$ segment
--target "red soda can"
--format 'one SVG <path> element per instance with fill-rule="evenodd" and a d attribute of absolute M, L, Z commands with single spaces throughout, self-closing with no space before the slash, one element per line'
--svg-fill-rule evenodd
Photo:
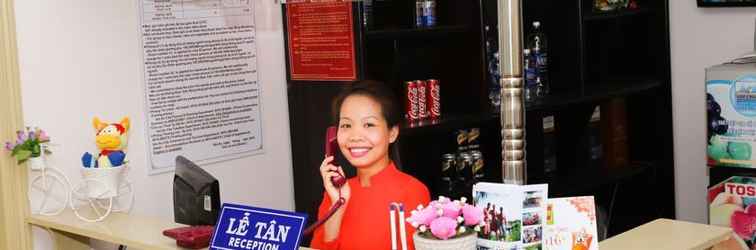
<path fill-rule="evenodd" d="M 420 119 L 424 119 L 428 118 L 428 113 L 427 96 L 428 90 L 426 82 L 422 80 L 417 80 L 416 82 L 417 86 L 418 104 L 418 116 Z"/>
<path fill-rule="evenodd" d="M 428 79 L 427 82 L 427 97 L 428 117 L 432 119 L 436 119 L 440 117 L 441 113 L 441 105 L 440 86 L 440 82 L 436 79 Z"/>
<path fill-rule="evenodd" d="M 405 84 L 405 117 L 408 122 L 413 122 L 419 120 L 418 99 L 418 90 L 416 82 L 412 81 L 406 81 Z"/>

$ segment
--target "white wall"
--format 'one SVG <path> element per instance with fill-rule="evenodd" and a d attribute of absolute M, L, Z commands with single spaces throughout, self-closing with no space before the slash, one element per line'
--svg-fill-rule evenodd
<path fill-rule="evenodd" d="M 705 134 L 705 76 L 704 69 L 709 66 L 721 63 L 753 50 L 755 8 L 697 8 L 695 0 L 670 0 L 671 59 L 674 132 L 676 207 L 678 219 L 704 223 L 707 222 L 706 190 L 708 183 L 705 164 Z"/>
<path fill-rule="evenodd" d="M 15 0 L 24 118 L 27 125 L 39 126 L 47 130 L 56 144 L 50 163 L 64 170 L 74 185 L 79 183 L 80 156 L 84 151 L 95 152 L 94 135 L 91 120 L 95 115 L 107 121 L 116 121 L 127 115 L 133 120 L 128 152 L 132 169 L 129 175 L 136 188 L 136 201 L 132 213 L 173 219 L 172 192 L 172 172 L 149 177 L 145 134 L 144 99 L 141 57 L 142 53 L 139 33 L 138 6 L 142 1 L 80 0 L 64 1 L 52 0 Z M 292 211 L 294 207 L 292 168 L 285 75 L 284 50 L 280 6 L 271 1 L 255 0 L 255 20 L 257 24 L 258 65 L 262 95 L 263 154 L 203 166 L 221 181 L 222 202 L 232 202 Z M 46 235 L 40 231 L 35 231 L 37 249 L 50 249 Z"/>

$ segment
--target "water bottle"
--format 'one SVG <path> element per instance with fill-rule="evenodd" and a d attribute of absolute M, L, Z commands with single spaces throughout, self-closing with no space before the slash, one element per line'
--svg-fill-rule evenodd
<path fill-rule="evenodd" d="M 534 100 L 536 96 L 536 89 L 535 89 L 537 85 L 536 81 L 537 75 L 537 71 L 536 66 L 531 53 L 530 49 L 524 49 L 523 52 L 524 71 L 525 79 L 524 89 L 525 91 L 525 101 L 530 102 Z"/>
<path fill-rule="evenodd" d="M 423 27 L 424 25 L 424 10 L 425 0 L 416 0 L 415 3 L 415 26 L 418 27 Z"/>
<path fill-rule="evenodd" d="M 436 0 L 425 0 L 423 11 L 423 25 L 426 27 L 433 27 L 435 26 L 437 22 L 436 15 Z"/>
<path fill-rule="evenodd" d="M 535 62 L 535 66 L 537 74 L 537 77 L 540 77 L 541 83 L 543 86 L 542 90 L 545 91 L 541 94 L 548 95 L 550 88 L 549 84 L 548 69 L 548 64 L 547 39 L 541 28 L 540 22 L 536 21 L 532 23 L 533 27 L 533 33 L 529 36 L 528 41 L 528 46 L 531 50 L 532 56 L 531 56 Z"/>
<path fill-rule="evenodd" d="M 542 80 L 540 76 L 538 76 L 537 78 L 536 76 L 535 87 L 535 96 L 538 97 L 544 97 L 548 92 L 544 85 Z"/>
<path fill-rule="evenodd" d="M 373 21 L 373 0 L 364 0 L 362 5 L 363 9 L 363 26 L 367 28 L 372 28 L 371 25 Z"/>

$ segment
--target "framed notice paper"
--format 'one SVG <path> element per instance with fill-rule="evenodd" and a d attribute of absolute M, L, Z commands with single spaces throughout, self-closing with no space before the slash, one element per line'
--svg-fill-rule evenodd
<path fill-rule="evenodd" d="M 171 170 L 176 156 L 183 155 L 201 162 L 216 161 L 248 153 L 262 152 L 260 109 L 260 86 L 258 80 L 253 0 L 223 0 L 171 1 L 141 0 L 141 27 L 145 89 L 147 133 L 153 173 Z"/>
<path fill-rule="evenodd" d="M 290 74 L 290 80 L 333 81 L 351 81 L 357 79 L 352 12 L 352 2 L 325 2 L 303 1 L 301 2 L 290 2 L 286 4 L 287 39 L 288 43 Z"/>

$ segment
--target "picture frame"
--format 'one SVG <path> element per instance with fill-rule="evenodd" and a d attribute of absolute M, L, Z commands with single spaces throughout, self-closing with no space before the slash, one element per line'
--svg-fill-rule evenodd
<path fill-rule="evenodd" d="M 756 0 L 696 0 L 697 2 L 698 7 L 743 7 L 756 6 Z"/>

